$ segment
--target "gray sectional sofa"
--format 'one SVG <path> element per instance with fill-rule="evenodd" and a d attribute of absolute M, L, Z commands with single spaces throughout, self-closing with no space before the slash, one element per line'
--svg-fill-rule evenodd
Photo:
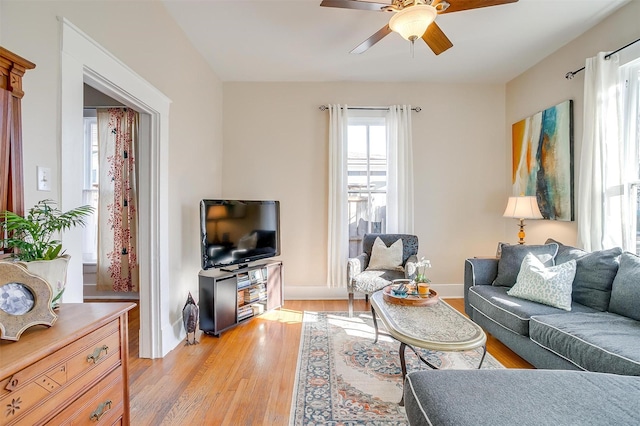
<path fill-rule="evenodd" d="M 566 426 L 570 425 L 601 426 L 637 426 L 640 422 L 640 377 L 578 371 L 526 370 L 428 370 L 414 371 L 407 375 L 404 388 L 404 398 L 407 417 L 411 426 L 513 426 Z"/>
<path fill-rule="evenodd" d="M 537 368 L 580 370 L 627 375 L 640 376 L 640 257 L 617 248 L 589 253 L 549 240 L 547 244 L 539 246 L 504 246 L 501 259 L 472 258 L 465 261 L 465 311 L 473 320 L 519 355 Z M 552 263 L 559 264 L 573 260 L 577 263 L 572 287 L 572 299 L 570 311 L 511 296 L 507 293 L 515 281 L 524 255 L 532 251 L 537 255 L 553 253 Z"/>
<path fill-rule="evenodd" d="M 411 426 L 434 425 L 519 425 L 640 425 L 640 257 L 617 248 L 590 253 L 550 240 L 543 246 L 503 246 L 501 259 L 473 258 L 465 261 L 465 311 L 474 321 L 540 370 L 422 370 L 408 373 L 404 385 L 404 398 L 407 417 Z M 531 251 L 548 266 L 575 262 L 573 279 L 566 279 L 565 293 L 571 293 L 570 311 L 507 294 L 516 281 L 523 259 Z"/>

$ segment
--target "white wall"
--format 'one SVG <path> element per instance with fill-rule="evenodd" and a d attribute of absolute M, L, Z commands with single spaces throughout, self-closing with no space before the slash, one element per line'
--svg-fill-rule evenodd
<path fill-rule="evenodd" d="M 58 16 L 67 18 L 171 100 L 169 126 L 170 138 L 169 193 L 170 205 L 168 215 L 171 224 L 169 238 L 171 253 L 169 269 L 171 312 L 163 312 L 175 326 L 176 338 L 180 331 L 181 311 L 189 291 L 197 295 L 197 275 L 200 268 L 198 212 L 199 199 L 221 194 L 222 83 L 192 46 L 159 2 L 61 1 L 2 0 L 0 4 L 0 36 L 4 47 L 36 63 L 36 68 L 24 76 L 23 129 L 25 183 L 25 201 L 27 208 L 42 198 L 59 199 L 62 191 L 60 184 L 60 156 L 62 141 L 60 135 L 60 37 Z M 53 191 L 45 193 L 36 191 L 36 165 L 51 167 L 53 174 Z M 71 277 L 71 286 L 82 286 L 82 277 Z"/>
<path fill-rule="evenodd" d="M 422 112 L 412 114 L 413 124 L 415 185 L 415 231 L 419 238 L 420 254 L 432 260 L 431 278 L 435 284 L 459 284 L 463 282 L 464 258 L 495 253 L 496 242 L 504 238 L 503 199 L 507 187 L 504 145 L 504 85 L 343 83 L 224 83 L 224 140 L 223 195 L 230 198 L 281 200 L 282 258 L 285 266 L 285 296 L 292 294 L 286 288 L 326 286 L 328 170 L 328 113 L 317 109 L 322 104 L 338 103 L 356 106 L 380 106 L 403 103 L 422 107 Z"/>
<path fill-rule="evenodd" d="M 595 56 L 600 51 L 610 52 L 640 37 L 638 22 L 640 22 L 640 1 L 632 1 L 598 25 L 563 47 L 506 85 L 506 100 L 505 163 L 507 164 L 505 180 L 510 181 L 511 165 L 511 125 L 530 115 L 568 99 L 574 99 L 574 186 L 576 193 L 575 206 L 577 206 L 579 170 L 582 140 L 582 129 L 584 72 L 577 74 L 572 81 L 564 78 L 567 72 L 576 70 L 584 66 L 586 58 Z M 577 222 L 539 221 L 527 221 L 527 243 L 543 243 L 548 237 L 552 237 L 566 244 L 575 244 L 577 237 Z M 509 241 L 516 242 L 516 224 L 508 224 Z M 506 197 L 510 195 L 510 186 L 504 196 L 506 206 Z M 623 54 L 629 55 L 630 49 Z M 576 220 L 580 219 L 576 211 Z"/>

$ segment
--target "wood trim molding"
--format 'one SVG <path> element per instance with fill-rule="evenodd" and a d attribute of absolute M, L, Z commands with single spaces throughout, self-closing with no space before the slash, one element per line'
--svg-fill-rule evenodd
<path fill-rule="evenodd" d="M 35 68 L 35 64 L 0 46 L 0 88 L 7 90 L 12 93 L 13 96 L 20 99 L 24 96 L 24 92 L 22 89 L 22 78 L 26 71 Z"/>
<path fill-rule="evenodd" d="M 26 71 L 35 68 L 35 64 L 0 46 L 0 88 L 11 94 L 2 95 L 8 98 L 9 105 L 4 104 L 7 99 L 3 99 L 2 117 L 0 124 L 0 163 L 3 167 L 0 180 L 4 187 L 0 189 L 0 211 L 9 210 L 21 216 L 24 212 L 23 165 L 22 154 L 22 127 L 21 100 L 24 95 L 22 79 Z"/>

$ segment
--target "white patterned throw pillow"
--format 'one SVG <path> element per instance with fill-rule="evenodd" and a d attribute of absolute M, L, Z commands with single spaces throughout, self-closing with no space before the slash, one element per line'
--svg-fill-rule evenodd
<path fill-rule="evenodd" d="M 532 254 L 527 254 L 522 262 L 520 270 L 517 277 L 516 283 L 511 289 L 507 291 L 508 295 L 540 303 L 562 309 L 567 311 L 571 311 L 571 303 L 572 285 L 576 271 L 576 261 L 572 260 L 552 267 L 545 267 L 539 259 Z"/>
<path fill-rule="evenodd" d="M 382 269 L 398 269 L 402 267 L 403 253 L 403 244 L 401 238 L 394 242 L 391 246 L 387 247 L 383 241 L 377 236 L 372 247 L 371 257 L 367 269 L 373 269 L 377 270 Z"/>

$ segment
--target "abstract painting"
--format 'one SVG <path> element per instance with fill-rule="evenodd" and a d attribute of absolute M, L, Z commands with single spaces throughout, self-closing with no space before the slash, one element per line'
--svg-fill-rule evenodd
<path fill-rule="evenodd" d="M 573 164 L 573 105 L 571 99 L 556 105 L 513 124 L 512 129 L 512 181 L 513 195 L 536 196 L 543 218 L 553 220 L 574 221 Z"/>

